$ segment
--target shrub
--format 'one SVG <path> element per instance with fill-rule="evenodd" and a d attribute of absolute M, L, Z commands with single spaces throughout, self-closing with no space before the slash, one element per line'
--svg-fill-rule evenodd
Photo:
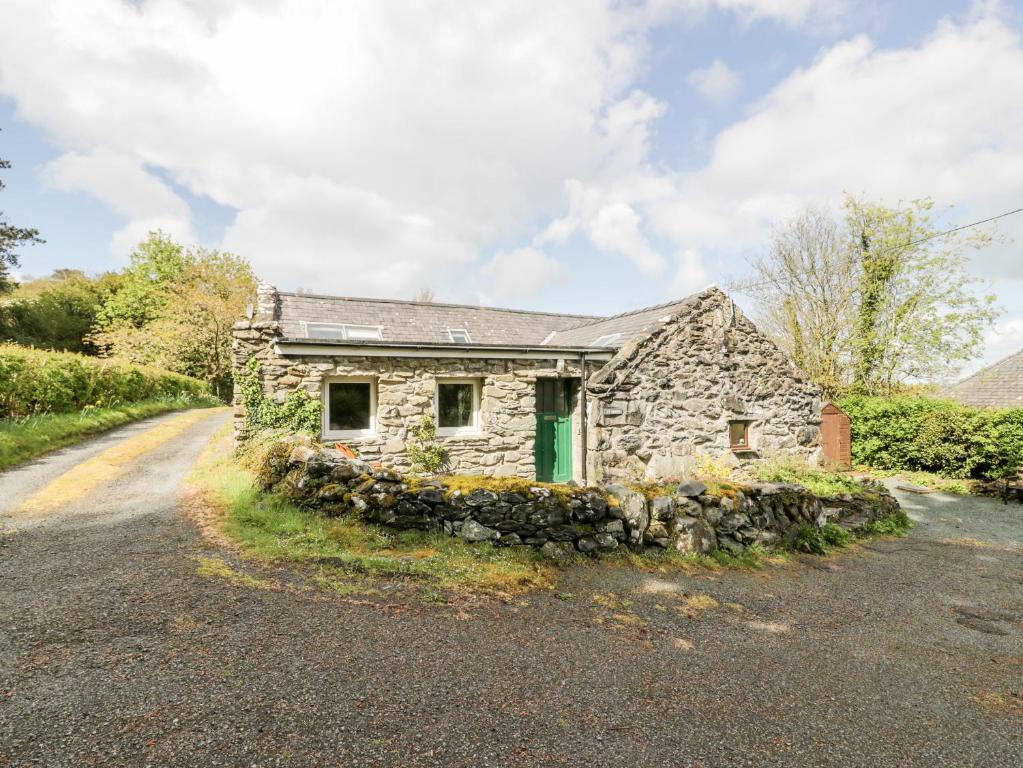
<path fill-rule="evenodd" d="M 838 402 L 851 418 L 852 456 L 854 463 L 886 470 L 901 470 L 930 472 L 953 478 L 995 479 L 1013 473 L 1023 462 L 1023 409 L 998 410 L 973 408 L 947 400 L 915 396 L 877 397 L 849 396 Z"/>
<path fill-rule="evenodd" d="M 805 463 L 793 458 L 782 457 L 765 460 L 756 466 L 757 479 L 764 482 L 780 483 L 801 485 L 816 496 L 825 497 L 837 496 L 842 494 L 862 492 L 863 488 L 853 477 L 837 472 L 832 472 L 809 466 Z"/>
<path fill-rule="evenodd" d="M 0 346 L 0 419 L 18 418 L 47 413 L 60 413 L 76 411 L 89 407 L 111 407 L 155 399 L 182 397 L 200 397 L 209 393 L 208 385 L 196 379 L 159 369 L 129 364 L 114 360 L 89 357 L 73 353 L 45 351 L 9 344 Z"/>
<path fill-rule="evenodd" d="M 412 472 L 435 473 L 444 465 L 446 458 L 445 450 L 436 440 L 436 426 L 432 417 L 428 414 L 423 416 L 419 424 L 409 429 L 409 440 L 405 443 L 406 451 L 411 462 Z"/>
<path fill-rule="evenodd" d="M 301 389 L 289 393 L 283 403 L 275 403 L 264 395 L 259 377 L 260 363 L 257 358 L 251 357 L 238 377 L 242 403 L 245 409 L 245 431 L 249 436 L 267 429 L 281 429 L 291 432 L 319 434 L 321 428 L 322 412 L 322 403 L 311 395 L 307 390 Z"/>

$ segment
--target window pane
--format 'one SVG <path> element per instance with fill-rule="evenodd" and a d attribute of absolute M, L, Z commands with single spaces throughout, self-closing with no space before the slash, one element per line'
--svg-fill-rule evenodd
<path fill-rule="evenodd" d="M 307 325 L 307 333 L 309 338 L 332 339 L 344 339 L 344 331 L 342 327 L 319 324 L 313 324 L 311 323 Z"/>
<path fill-rule="evenodd" d="M 745 447 L 747 444 L 747 424 L 743 422 L 731 422 L 729 425 L 729 434 L 731 446 L 740 446 Z"/>
<path fill-rule="evenodd" d="M 347 325 L 345 328 L 348 340 L 378 340 L 382 339 L 381 329 L 373 326 L 359 326 Z"/>
<path fill-rule="evenodd" d="M 439 383 L 438 388 L 438 427 L 473 427 L 473 385 L 468 383 Z"/>
<path fill-rule="evenodd" d="M 353 430 L 366 430 L 370 428 L 370 383 L 329 383 L 329 409 L 328 422 L 330 431 Z"/>

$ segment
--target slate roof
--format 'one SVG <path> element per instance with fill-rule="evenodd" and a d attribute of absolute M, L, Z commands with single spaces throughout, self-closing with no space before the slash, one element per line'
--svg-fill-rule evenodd
<path fill-rule="evenodd" d="M 451 344 L 447 329 L 467 329 L 474 345 L 539 345 L 554 332 L 596 319 L 592 316 L 545 313 L 465 305 L 378 299 L 367 299 L 286 293 L 280 292 L 279 318 L 284 336 L 288 338 L 305 338 L 302 322 L 382 326 L 382 342 L 440 344 Z"/>
<path fill-rule="evenodd" d="M 1023 349 L 964 379 L 947 390 L 949 396 L 967 405 L 1000 408 L 1023 407 Z"/>
<path fill-rule="evenodd" d="M 302 322 L 382 326 L 382 343 L 417 344 L 451 344 L 447 329 L 467 329 L 473 345 L 536 346 L 579 348 L 618 348 L 634 337 L 648 332 L 686 306 L 689 299 L 663 304 L 609 317 L 548 313 L 444 303 L 341 297 L 280 292 L 278 315 L 284 337 L 290 339 L 308 338 Z"/>
<path fill-rule="evenodd" d="M 547 342 L 552 345 L 572 347 L 586 347 L 593 346 L 619 348 L 631 339 L 652 331 L 676 314 L 689 303 L 689 299 L 654 306 L 601 319 L 572 328 L 557 332 Z"/>

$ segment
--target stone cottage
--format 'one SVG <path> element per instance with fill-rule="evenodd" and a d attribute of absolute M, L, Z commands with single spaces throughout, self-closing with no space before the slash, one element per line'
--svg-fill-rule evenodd
<path fill-rule="evenodd" d="M 721 291 L 713 286 L 683 300 L 609 317 L 556 314 L 463 305 L 284 293 L 264 284 L 249 318 L 234 325 L 234 362 L 239 367 L 255 356 L 264 393 L 281 401 L 296 388 L 305 388 L 323 401 L 321 439 L 347 444 L 368 460 L 379 460 L 403 470 L 410 465 L 404 447 L 410 428 L 432 413 L 451 471 L 562 482 L 599 483 L 621 479 L 660 478 L 683 474 L 702 458 L 744 463 L 765 455 L 795 454 L 813 458 L 818 452 L 821 394 Z M 243 430 L 245 417 L 236 391 L 236 429 Z"/>

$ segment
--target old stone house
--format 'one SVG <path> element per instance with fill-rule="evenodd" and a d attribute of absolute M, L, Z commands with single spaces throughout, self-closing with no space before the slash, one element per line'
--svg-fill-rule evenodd
<path fill-rule="evenodd" d="M 683 300 L 610 317 L 555 314 L 462 305 L 285 293 L 263 284 L 251 316 L 234 327 L 234 359 L 237 367 L 256 357 L 265 394 L 282 401 L 290 391 L 304 387 L 323 401 L 321 438 L 354 447 L 363 458 L 408 468 L 405 446 L 409 428 L 432 413 L 452 471 L 553 481 L 601 482 L 682 475 L 700 460 L 748 461 L 769 454 L 815 455 L 818 450 L 821 394 L 742 313 L 725 293 L 712 287 Z M 236 392 L 236 427 L 242 430 L 245 418 Z"/>

